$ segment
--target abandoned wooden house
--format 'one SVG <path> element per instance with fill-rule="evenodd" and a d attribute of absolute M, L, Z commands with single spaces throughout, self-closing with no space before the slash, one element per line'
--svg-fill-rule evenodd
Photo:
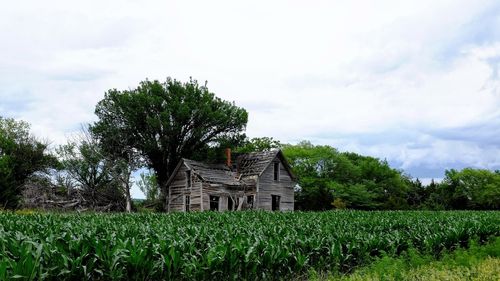
<path fill-rule="evenodd" d="M 168 193 L 167 205 L 169 211 L 202 211 L 207 210 L 220 211 L 254 209 L 281 211 L 294 210 L 294 188 L 296 184 L 296 179 L 292 172 L 288 163 L 280 150 L 248 153 L 240 155 L 233 160 L 229 148 L 226 152 L 227 163 L 223 164 L 209 164 L 187 159 L 183 159 L 179 162 L 167 183 Z"/>

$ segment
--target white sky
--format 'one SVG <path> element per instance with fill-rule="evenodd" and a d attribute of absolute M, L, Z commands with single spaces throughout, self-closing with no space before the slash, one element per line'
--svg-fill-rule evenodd
<path fill-rule="evenodd" d="M 441 178 L 445 169 L 470 166 L 500 170 L 500 95 L 498 90 L 500 57 L 500 3 L 496 1 L 194 1 L 123 1 L 6 1 L 0 10 L 0 115 L 25 120 L 31 123 L 34 133 L 57 144 L 62 143 L 83 124 L 94 121 L 94 108 L 106 90 L 132 88 L 145 78 L 162 80 L 169 76 L 186 82 L 190 76 L 203 82 L 208 79 L 208 88 L 219 96 L 247 109 L 250 114 L 247 133 L 251 137 L 270 136 L 283 142 L 311 141 L 316 144 L 329 144 L 339 149 L 385 158 L 395 167 L 421 178 Z M 141 197 L 140 191 L 134 189 L 134 197 Z"/>

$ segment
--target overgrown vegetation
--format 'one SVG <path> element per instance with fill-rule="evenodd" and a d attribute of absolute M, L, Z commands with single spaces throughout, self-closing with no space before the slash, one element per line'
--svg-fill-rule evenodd
<path fill-rule="evenodd" d="M 446 251 L 438 260 L 432 255 L 425 255 L 411 249 L 399 257 L 383 257 L 377 260 L 368 266 L 356 270 L 353 274 L 345 275 L 335 273 L 330 276 L 315 272 L 310 273 L 310 280 L 350 281 L 360 280 L 383 280 L 392 281 L 400 280 L 415 281 L 420 280 L 435 281 L 439 280 L 462 281 L 470 280 L 485 281 L 497 281 L 500 276 L 500 237 L 498 237 L 491 242 L 485 245 L 479 245 L 473 241 L 469 248 L 460 248 L 454 251 Z"/>
<path fill-rule="evenodd" d="M 161 280 L 182 279 L 186 280 L 269 279 L 279 279 L 307 274 L 310 270 L 336 272 L 349 272 L 382 256 L 396 257 L 412 249 L 423 255 L 439 256 L 442 251 L 468 245 L 469 240 L 486 241 L 490 236 L 500 236 L 500 214 L 495 212 L 460 211 L 446 212 L 396 212 L 330 211 L 303 213 L 237 212 L 219 213 L 215 212 L 160 214 L 28 214 L 0 213 L 0 281 L 15 278 L 22 280 L 73 280 L 77 279 L 108 280 Z"/>

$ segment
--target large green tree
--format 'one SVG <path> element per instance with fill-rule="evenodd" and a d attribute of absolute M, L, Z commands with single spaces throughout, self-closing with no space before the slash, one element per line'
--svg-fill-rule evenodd
<path fill-rule="evenodd" d="M 230 102 L 218 98 L 204 86 L 200 86 L 196 80 L 191 80 L 185 83 L 168 78 L 165 82 L 145 80 L 136 88 L 122 91 L 115 89 L 109 90 L 105 95 L 104 99 L 97 104 L 95 112 L 99 120 L 92 126 L 92 130 L 102 141 L 119 138 L 126 141 L 121 145 L 136 149 L 143 158 L 148 167 L 155 171 L 158 183 L 164 192 L 169 177 L 182 157 L 190 157 L 223 139 L 230 139 L 240 134 L 245 129 L 248 118 L 247 111 Z"/>
<path fill-rule="evenodd" d="M 444 207 L 448 209 L 500 209 L 500 173 L 484 169 L 478 169 L 466 168 L 460 171 L 453 169 L 445 171 L 445 177 L 439 186 L 438 193 L 445 197 L 442 200 Z"/>
<path fill-rule="evenodd" d="M 353 153 L 341 153 L 331 146 L 314 145 L 307 141 L 303 141 L 296 145 L 283 145 L 283 151 L 298 178 L 301 189 L 296 195 L 296 206 L 301 209 L 312 210 L 321 210 L 330 209 L 340 202 L 348 208 L 369 210 L 376 209 L 407 209 L 407 192 L 410 181 L 402 172 L 391 168 L 386 161 Z M 337 203 L 333 205 L 335 199 Z"/>
<path fill-rule="evenodd" d="M 29 130 L 30 128 L 29 124 L 23 121 L 17 121 L 13 119 L 0 117 L 0 208 L 17 208 L 20 199 L 22 190 L 27 181 L 45 172 L 56 163 L 55 158 L 49 155 L 47 148 L 47 144 L 40 141 L 31 134 Z"/>

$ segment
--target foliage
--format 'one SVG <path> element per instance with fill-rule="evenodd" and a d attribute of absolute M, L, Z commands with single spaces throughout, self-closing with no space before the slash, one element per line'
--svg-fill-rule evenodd
<path fill-rule="evenodd" d="M 260 212 L 217 212 L 158 214 L 37 214 L 21 215 L 5 212 L 0 214 L 0 279 L 41 280 L 49 279 L 68 280 L 203 280 L 280 279 L 304 274 L 313 269 L 317 271 L 346 272 L 371 262 L 380 256 L 396 257 L 412 249 L 424 255 L 438 256 L 443 250 L 464 246 L 473 238 L 484 241 L 489 237 L 500 235 L 500 216 L 498 212 L 461 211 L 447 212 L 404 212 L 400 211 L 382 212 L 336 211 L 332 212 L 298 212 L 282 213 Z"/>
<path fill-rule="evenodd" d="M 99 146 L 99 151 L 106 160 L 112 164 L 111 174 L 116 182 L 119 184 L 125 196 L 126 204 L 126 211 L 131 213 L 132 207 L 132 200 L 130 191 L 132 184 L 131 177 L 132 173 L 141 167 L 143 163 L 139 153 L 134 147 L 128 146 L 131 136 L 127 136 L 110 134 L 105 137 L 101 134 L 97 134 L 99 130 L 90 125 L 88 129 L 84 129 L 84 134 L 88 136 L 87 139 L 92 138 L 96 139 L 95 144 Z"/>
<path fill-rule="evenodd" d="M 155 171 L 158 182 L 163 189 L 169 177 L 180 159 L 184 157 L 188 158 L 220 139 L 233 137 L 240 134 L 246 126 L 248 115 L 245 110 L 219 98 L 209 91 L 206 86 L 200 86 L 195 79 L 185 83 L 168 78 L 165 82 L 145 80 L 138 87 L 134 89 L 120 91 L 115 89 L 109 90 L 105 95 L 104 99 L 97 104 L 95 112 L 99 119 L 92 127 L 93 132 L 102 140 L 113 138 L 127 140 L 123 145 L 137 150 L 146 161 L 147 166 Z"/>
<path fill-rule="evenodd" d="M 346 209 L 347 207 L 346 203 L 340 198 L 335 198 L 333 202 L 332 201 L 332 205 L 336 208 L 334 209 Z"/>
<path fill-rule="evenodd" d="M 156 179 L 156 175 L 151 171 L 148 173 L 140 173 L 140 180 L 136 181 L 137 185 L 141 191 L 145 194 L 146 198 L 142 205 L 142 210 L 145 211 L 147 210 L 152 211 L 162 211 L 163 206 L 163 202 L 161 201 L 161 197 L 160 188 Z"/>
<path fill-rule="evenodd" d="M 146 198 L 146 200 L 151 201 L 155 201 L 159 199 L 160 193 L 158 184 L 154 173 L 142 173 L 141 172 L 139 181 L 137 181 L 137 184 L 140 190 L 145 194 Z"/>
<path fill-rule="evenodd" d="M 124 201 L 123 191 L 119 189 L 121 182 L 114 176 L 118 168 L 115 162 L 105 157 L 101 147 L 96 139 L 91 135 L 82 134 L 79 139 L 71 141 L 57 148 L 56 151 L 61 163 L 65 176 L 59 175 L 64 178 L 59 180 L 68 182 L 68 186 L 72 186 L 82 191 L 85 200 L 91 208 L 107 206 L 113 210 L 119 210 L 124 209 L 125 202 Z"/>
<path fill-rule="evenodd" d="M 47 172 L 48 169 L 56 165 L 56 161 L 54 157 L 50 156 L 47 151 L 47 144 L 36 139 L 29 131 L 30 127 L 29 124 L 23 121 L 17 121 L 13 119 L 0 117 L 0 208 L 17 208 L 23 187 L 28 181 L 33 179 L 41 173 Z"/>
<path fill-rule="evenodd" d="M 500 173 L 487 170 L 467 168 L 459 171 L 453 169 L 445 171 L 445 177 L 440 187 L 443 192 L 450 195 L 445 203 L 449 209 L 500 209 Z"/>
<path fill-rule="evenodd" d="M 390 168 L 387 162 L 371 157 L 363 156 L 353 153 L 342 153 L 329 146 L 314 145 L 307 141 L 303 141 L 296 145 L 283 145 L 283 151 L 298 178 L 301 189 L 296 195 L 296 204 L 298 208 L 308 210 L 324 210 L 332 208 L 332 202 L 339 197 L 346 204 L 348 208 L 369 210 L 376 209 L 408 209 L 406 196 L 409 185 L 409 179 L 399 171 Z"/>
<path fill-rule="evenodd" d="M 269 151 L 275 149 L 279 149 L 283 146 L 282 145 L 278 140 L 275 140 L 271 137 L 257 137 L 255 138 L 247 139 L 240 145 L 236 148 L 235 152 L 240 153 L 245 153 L 261 151 Z"/>

